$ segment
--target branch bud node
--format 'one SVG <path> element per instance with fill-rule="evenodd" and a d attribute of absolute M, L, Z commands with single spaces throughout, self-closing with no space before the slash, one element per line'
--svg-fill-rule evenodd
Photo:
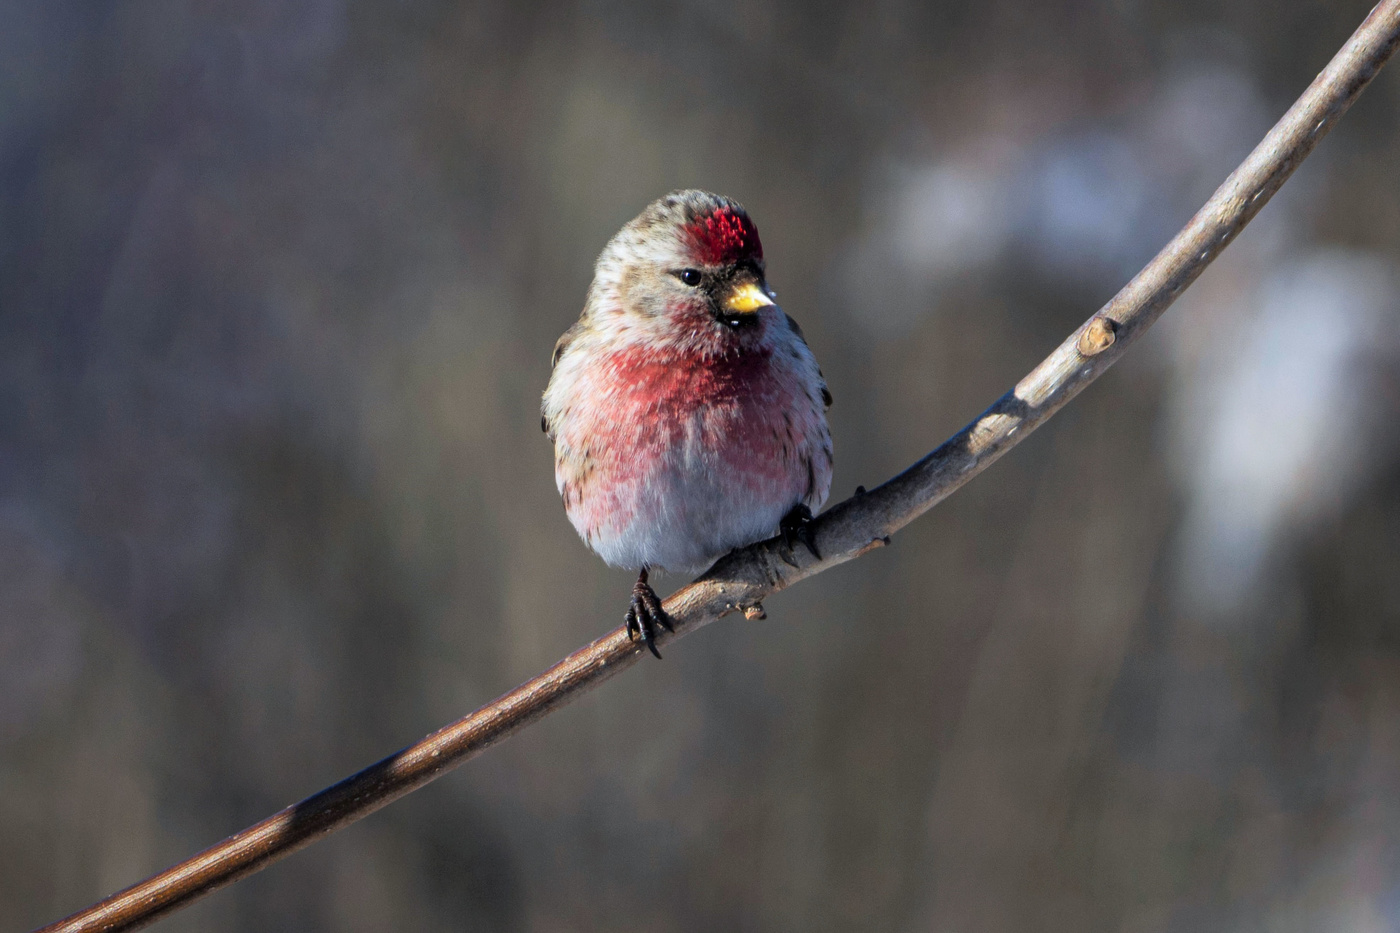
<path fill-rule="evenodd" d="M 1117 324 L 1110 318 L 1100 316 L 1094 319 L 1079 337 L 1077 348 L 1080 354 L 1086 358 L 1096 356 L 1115 343 Z"/>

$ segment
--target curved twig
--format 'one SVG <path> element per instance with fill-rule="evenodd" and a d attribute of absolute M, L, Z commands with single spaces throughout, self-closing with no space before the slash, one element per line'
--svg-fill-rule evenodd
<path fill-rule="evenodd" d="M 1336 122 L 1393 52 L 1400 38 L 1400 0 L 1383 0 L 1302 96 L 1185 227 L 1125 288 L 986 412 L 916 464 L 878 488 L 828 509 L 812 526 L 821 560 L 801 549 L 791 552 L 776 538 L 731 554 L 665 603 L 675 623 L 675 634 L 660 633 L 659 643 L 670 642 L 734 611 L 761 612 L 760 600 L 796 582 L 866 553 L 977 475 L 1104 372 L 1239 233 Z M 386 759 L 155 876 L 40 931 L 44 933 L 131 930 L 144 925 L 277 860 L 411 792 L 636 662 L 644 651 L 620 627 L 474 713 Z"/>

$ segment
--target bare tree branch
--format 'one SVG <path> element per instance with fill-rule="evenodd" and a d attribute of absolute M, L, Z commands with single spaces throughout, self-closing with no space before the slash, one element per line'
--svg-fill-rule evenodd
<path fill-rule="evenodd" d="M 917 463 L 877 489 L 846 500 L 823 514 L 813 527 L 820 560 L 800 548 L 793 554 L 776 538 L 733 553 L 665 603 L 677 630 L 658 639 L 667 643 L 737 610 L 759 615 L 762 599 L 805 578 L 868 552 L 982 471 L 1104 372 L 1200 274 L 1256 214 L 1339 119 L 1395 49 L 1400 37 L 1400 0 L 1383 0 L 1302 96 L 1185 227 L 1126 287 L 985 413 Z M 268 865 L 416 789 L 635 663 L 644 651 L 619 628 L 460 721 L 155 876 L 38 932 L 45 933 L 133 930 Z"/>

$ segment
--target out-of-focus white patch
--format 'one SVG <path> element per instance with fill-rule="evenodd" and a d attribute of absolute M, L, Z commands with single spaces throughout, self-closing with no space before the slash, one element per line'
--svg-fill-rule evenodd
<path fill-rule="evenodd" d="M 1337 849 L 1320 858 L 1271 905 L 1262 917 L 1252 917 L 1241 929 L 1262 929 L 1284 933 L 1325 930 L 1340 933 L 1391 933 L 1400 927 L 1400 888 L 1391 885 L 1388 890 L 1383 879 L 1389 879 L 1387 852 L 1390 846 L 1383 829 L 1389 821 L 1387 812 L 1378 822 L 1376 810 L 1383 813 L 1386 808 L 1380 800 L 1374 800 L 1369 817 L 1361 817 L 1351 828 L 1354 836 L 1335 841 Z"/>
<path fill-rule="evenodd" d="M 1177 468 L 1189 498 L 1180 544 L 1179 597 L 1187 609 L 1222 615 L 1237 611 L 1254 596 L 1273 548 L 1282 538 L 1335 513 L 1375 464 L 1378 434 L 1386 430 L 1372 391 L 1375 372 L 1394 357 L 1397 273 L 1391 264 L 1379 257 L 1331 248 L 1277 261 L 1260 286 L 1251 312 L 1216 330 L 1210 349 L 1184 364 L 1171 399 Z"/>
<path fill-rule="evenodd" d="M 865 234 L 847 248 L 841 273 L 849 309 L 878 337 L 891 337 L 907 331 L 935 305 L 942 281 L 991 263 L 1011 235 L 1010 195 L 1006 188 L 1005 172 L 992 165 L 968 160 L 950 160 L 922 166 L 900 166 L 892 169 L 874 200 L 878 205 Z"/>
<path fill-rule="evenodd" d="M 1151 107 L 1144 110 L 1145 124 L 1139 135 L 1153 172 L 1161 170 L 1179 178 L 1186 174 L 1199 176 L 1199 183 L 1209 187 L 1196 193 L 1196 201 L 1208 195 L 1238 164 L 1269 127 L 1271 117 L 1253 79 L 1231 62 L 1196 61 L 1179 65 L 1164 82 Z"/>
<path fill-rule="evenodd" d="M 928 278 L 952 274 L 990 262 L 1005 244 L 1009 222 L 1007 197 L 998 174 L 987 166 L 952 162 L 903 171 L 898 198 L 892 209 L 891 251 L 897 263 L 911 276 Z"/>
<path fill-rule="evenodd" d="M 1022 227 L 1025 241 L 1042 265 L 1059 276 L 1073 280 L 1099 280 L 1123 271 L 1125 262 L 1133 260 L 1150 248 L 1140 241 L 1143 229 L 1142 214 L 1148 198 L 1149 181 L 1132 141 L 1120 134 L 1093 132 L 1069 137 L 1040 150 L 1021 187 L 1026 193 Z"/>
<path fill-rule="evenodd" d="M 923 164 L 902 164 L 881 171 L 866 202 L 872 206 L 861 233 L 843 247 L 840 275 L 849 311 L 878 338 L 898 336 L 937 308 L 941 294 L 956 277 L 991 268 L 1001 258 L 1023 265 L 1029 260 L 1049 277 L 1101 289 L 1118 287 L 1165 244 L 1178 227 L 1223 180 L 1268 124 L 1267 112 L 1250 76 L 1229 63 L 1189 62 L 1170 72 L 1155 95 L 1128 120 L 1101 120 L 1024 143 L 996 130 L 959 142 L 956 154 Z"/>

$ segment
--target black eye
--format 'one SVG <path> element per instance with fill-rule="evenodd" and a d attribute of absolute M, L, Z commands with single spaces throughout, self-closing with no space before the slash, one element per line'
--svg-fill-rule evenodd
<path fill-rule="evenodd" d="M 692 269 L 684 269 L 678 276 L 684 284 L 691 287 L 698 286 L 702 279 L 702 275 L 698 270 Z"/>

